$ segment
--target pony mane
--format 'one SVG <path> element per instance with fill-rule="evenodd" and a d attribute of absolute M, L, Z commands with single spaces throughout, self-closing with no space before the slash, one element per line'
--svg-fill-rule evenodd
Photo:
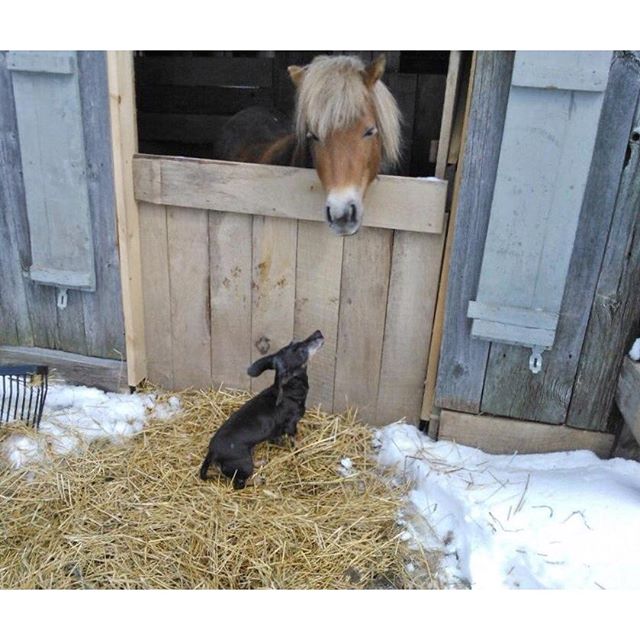
<path fill-rule="evenodd" d="M 371 89 L 367 88 L 363 80 L 364 64 L 360 59 L 354 56 L 318 56 L 307 66 L 297 93 L 295 120 L 299 144 L 304 144 L 309 131 L 322 138 L 333 130 L 348 127 L 363 114 L 368 103 L 372 105 L 381 142 L 383 167 L 388 168 L 398 162 L 400 155 L 400 112 L 394 98 L 386 86 L 379 79 Z"/>

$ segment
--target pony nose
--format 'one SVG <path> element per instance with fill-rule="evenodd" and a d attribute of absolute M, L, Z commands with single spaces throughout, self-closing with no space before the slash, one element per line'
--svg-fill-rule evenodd
<path fill-rule="evenodd" d="M 354 224 L 357 220 L 358 204 L 354 201 L 350 201 L 339 206 L 333 206 L 327 205 L 326 210 L 327 221 L 337 223 L 347 223 Z"/>

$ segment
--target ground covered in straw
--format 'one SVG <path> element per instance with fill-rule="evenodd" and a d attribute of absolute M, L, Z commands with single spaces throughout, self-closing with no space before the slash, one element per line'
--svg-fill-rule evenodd
<path fill-rule="evenodd" d="M 16 470 L 0 469 L 0 588 L 198 588 L 231 589 L 264 588 L 301 589 L 437 587 L 426 557 L 405 545 L 406 534 L 396 523 L 402 488 L 394 488 L 379 475 L 371 448 L 371 430 L 350 415 L 332 416 L 310 409 L 300 425 L 296 448 L 260 445 L 253 458 L 262 464 L 251 487 L 235 492 L 223 477 L 201 482 L 197 474 L 212 433 L 248 396 L 238 393 L 214 391 L 181 394 L 182 412 L 168 421 L 152 420 L 142 432 L 122 445 L 94 443 L 79 455 L 56 457 Z M 4 427 L 5 435 L 17 430 Z"/>

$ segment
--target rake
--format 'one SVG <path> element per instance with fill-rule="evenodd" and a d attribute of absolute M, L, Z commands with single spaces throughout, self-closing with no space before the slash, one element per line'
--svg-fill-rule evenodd
<path fill-rule="evenodd" d="M 38 429 L 40 423 L 48 388 L 48 367 L 43 365 L 9 365 L 0 367 L 0 424 L 15 421 L 21 421 Z"/>

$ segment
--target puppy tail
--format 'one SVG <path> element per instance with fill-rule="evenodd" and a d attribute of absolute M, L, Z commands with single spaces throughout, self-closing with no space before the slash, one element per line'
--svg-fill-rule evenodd
<path fill-rule="evenodd" d="M 212 457 L 212 453 L 209 449 L 206 456 L 200 469 L 199 475 L 202 480 L 207 480 L 207 474 L 211 461 Z"/>

